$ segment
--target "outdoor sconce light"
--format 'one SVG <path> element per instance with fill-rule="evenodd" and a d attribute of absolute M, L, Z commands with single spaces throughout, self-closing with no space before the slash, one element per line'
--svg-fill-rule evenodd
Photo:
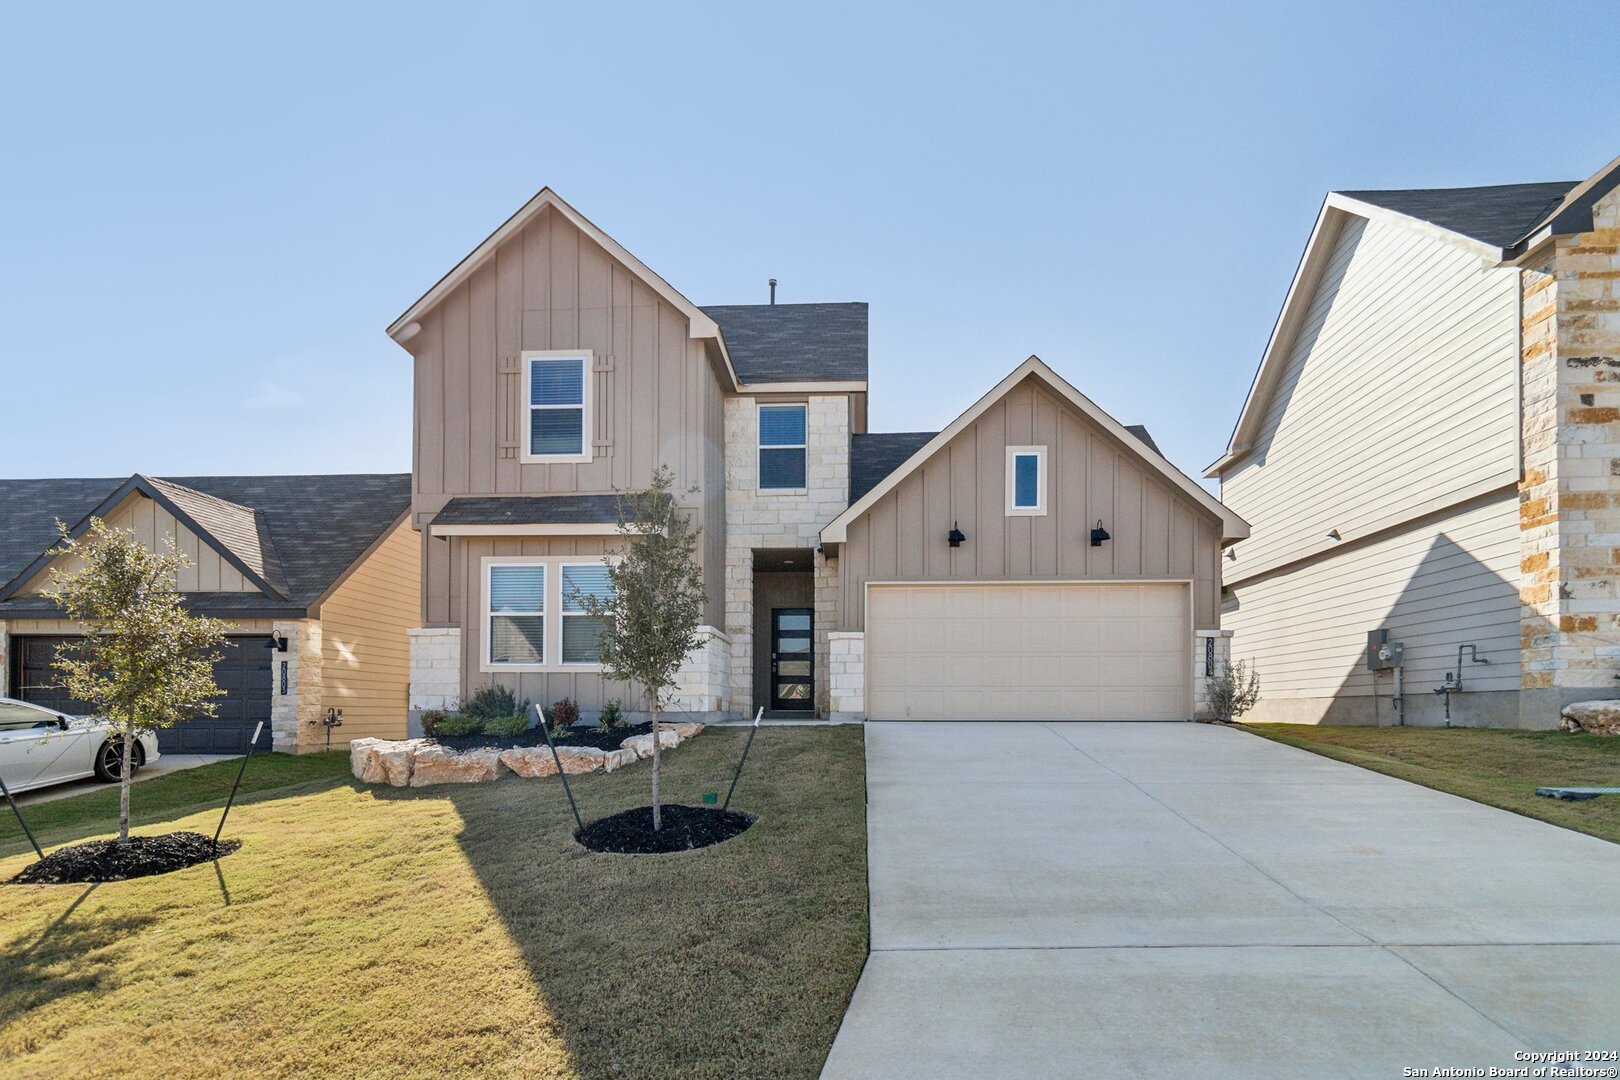
<path fill-rule="evenodd" d="M 1090 545 L 1094 547 L 1099 547 L 1105 542 L 1111 540 L 1111 536 L 1103 526 L 1102 520 L 1098 519 L 1096 525 L 1090 532 Z"/>
<path fill-rule="evenodd" d="M 1342 537 L 1339 531 L 1335 528 L 1325 535 L 1327 538 L 1336 542 L 1341 541 Z"/>
<path fill-rule="evenodd" d="M 265 647 L 271 650 L 286 653 L 288 650 L 288 640 L 285 634 L 278 631 L 272 631 L 265 644 Z"/>
<path fill-rule="evenodd" d="M 953 520 L 953 527 L 947 537 L 950 548 L 959 548 L 966 539 L 966 537 Z"/>

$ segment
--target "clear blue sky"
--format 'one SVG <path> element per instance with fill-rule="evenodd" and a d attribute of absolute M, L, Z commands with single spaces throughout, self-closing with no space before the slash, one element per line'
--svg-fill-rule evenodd
<path fill-rule="evenodd" d="M 28 476 L 408 470 L 410 362 L 382 328 L 542 185 L 551 185 L 697 303 L 760 302 L 773 275 L 782 301 L 865 300 L 871 303 L 873 429 L 938 429 L 1028 354 L 1037 353 L 1122 421 L 1146 423 L 1176 464 L 1195 474 L 1222 449 L 1324 193 L 1331 188 L 1463 185 L 1583 177 L 1620 152 L 1620 21 L 1608 3 L 1113 4 L 1097 10 L 757 3 L 730 6 L 605 4 L 303 6 L 31 5 L 10 10 L 0 54 L 0 348 L 5 402 L 0 475 Z"/>

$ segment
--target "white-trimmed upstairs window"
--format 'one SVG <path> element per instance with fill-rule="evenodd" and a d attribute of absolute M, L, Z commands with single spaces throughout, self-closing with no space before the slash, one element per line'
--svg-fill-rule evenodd
<path fill-rule="evenodd" d="M 486 595 L 488 602 L 488 660 L 491 665 L 539 665 L 545 662 L 545 628 L 546 565 L 542 563 L 492 564 L 487 565 Z"/>
<path fill-rule="evenodd" d="M 1006 476 L 1007 504 L 1006 513 L 1010 516 L 1039 516 L 1046 514 L 1047 500 L 1046 495 L 1047 481 L 1045 465 L 1046 446 L 1010 446 L 1007 450 L 1007 472 Z"/>
<path fill-rule="evenodd" d="M 560 569 L 562 602 L 560 655 L 562 664 L 600 664 L 600 640 L 605 622 L 588 614 L 582 600 L 586 596 L 605 601 L 611 597 L 612 589 L 606 564 L 597 562 L 585 564 L 563 564 Z"/>
<path fill-rule="evenodd" d="M 589 393 L 592 358 L 589 353 L 527 351 L 522 354 L 523 398 L 525 405 L 524 460 L 536 462 L 581 462 L 591 460 Z"/>
<path fill-rule="evenodd" d="M 803 491 L 806 487 L 807 406 L 802 404 L 768 405 L 762 404 L 758 407 L 759 448 L 758 461 L 758 489 L 762 491 Z"/>

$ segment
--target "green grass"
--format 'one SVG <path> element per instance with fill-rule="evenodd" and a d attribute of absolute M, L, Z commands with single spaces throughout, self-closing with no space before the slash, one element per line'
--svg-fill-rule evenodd
<path fill-rule="evenodd" d="M 1566 802 L 1535 795 L 1539 786 L 1620 786 L 1620 738 L 1544 731 L 1443 728 L 1254 724 L 1243 727 L 1257 735 L 1456 795 L 1620 843 L 1620 795 L 1602 797 L 1586 802 Z"/>
<path fill-rule="evenodd" d="M 863 748 L 859 726 L 768 730 L 760 732 L 733 806 L 760 815 L 746 834 L 710 849 L 670 856 L 600 856 L 577 847 L 561 785 L 554 779 L 407 790 L 365 787 L 348 777 L 346 754 L 254 759 L 225 834 L 245 841 L 241 851 L 219 861 L 165 876 L 97 886 L 0 886 L 0 1060 L 8 1077 L 250 1075 L 630 1077 L 810 1077 L 818 1073 L 864 961 L 867 947 Z M 142 782 L 133 791 L 139 832 L 187 829 L 211 833 L 230 783 L 232 762 Z M 722 790 L 746 735 L 742 729 L 714 729 L 665 757 L 665 798 L 696 805 L 705 790 Z M 99 792 L 24 809 L 47 848 L 112 830 L 117 793 Z M 649 769 L 576 778 L 576 794 L 588 819 L 647 803 Z M 14 821 L 0 823 L 0 878 L 9 878 L 33 858 Z"/>

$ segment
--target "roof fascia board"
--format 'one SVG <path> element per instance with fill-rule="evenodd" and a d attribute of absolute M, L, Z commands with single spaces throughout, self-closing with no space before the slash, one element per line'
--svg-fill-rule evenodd
<path fill-rule="evenodd" d="M 133 474 L 69 529 L 68 537 L 75 540 L 89 530 L 92 519 L 103 518 L 131 495 L 137 492 L 154 501 L 266 594 L 275 599 L 286 600 L 285 594 L 265 580 L 211 533 L 165 495 L 142 474 Z M 9 599 L 24 585 L 53 561 L 55 542 L 0 590 L 0 602 Z"/>
<path fill-rule="evenodd" d="M 536 523 L 514 524 L 434 524 L 429 522 L 427 526 L 435 537 L 465 536 L 603 536 L 619 534 L 619 525 L 612 523 Z"/>
<path fill-rule="evenodd" d="M 861 516 L 939 450 L 950 442 L 1016 386 L 1033 374 L 1184 493 L 1188 494 L 1221 522 L 1224 542 L 1249 536 L 1249 525 L 1160 455 L 1152 453 L 1138 438 L 1037 357 L 1032 355 L 944 429 L 927 442 L 880 482 L 823 528 L 820 539 L 824 543 L 840 544 L 846 542 L 848 525 Z"/>
<path fill-rule="evenodd" d="M 544 187 L 438 281 L 387 328 L 387 333 L 401 343 L 414 335 L 409 328 L 482 265 L 500 246 L 548 207 L 556 210 L 689 319 L 689 337 L 693 339 L 721 339 L 718 324 L 649 267 L 549 188 Z M 721 346 L 729 370 L 732 366 L 722 339 Z"/>
<path fill-rule="evenodd" d="M 864 381 L 835 381 L 817 382 L 804 382 L 758 383 L 742 383 L 737 388 L 737 393 L 751 395 L 786 394 L 842 394 L 868 392 L 868 383 Z"/>

